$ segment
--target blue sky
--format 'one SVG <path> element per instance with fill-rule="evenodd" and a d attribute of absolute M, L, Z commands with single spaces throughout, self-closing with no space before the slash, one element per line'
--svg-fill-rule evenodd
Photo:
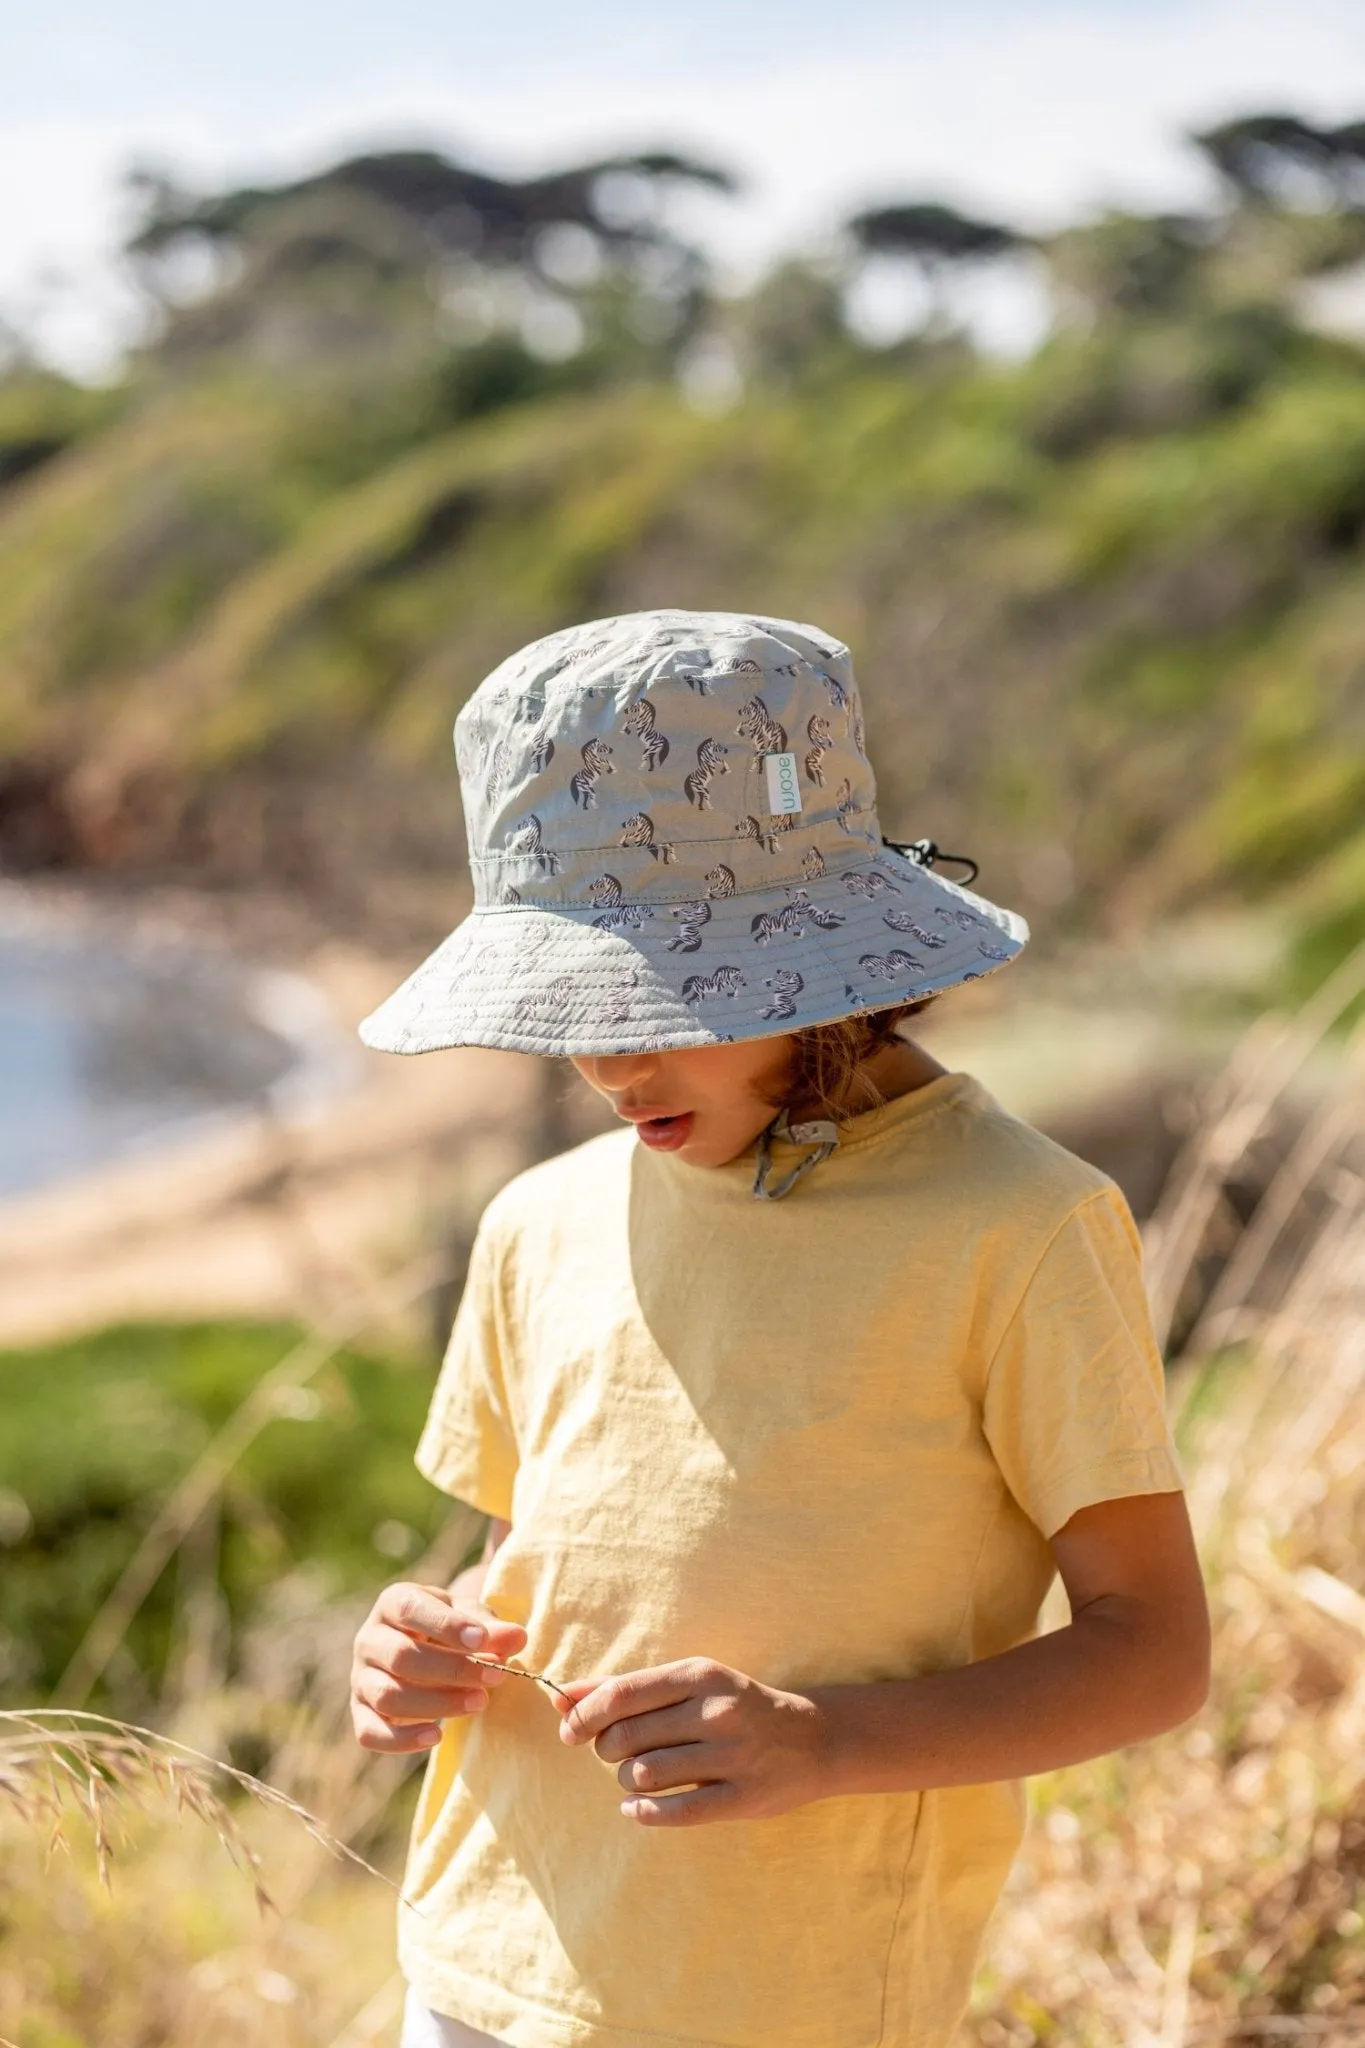
<path fill-rule="evenodd" d="M 136 311 L 112 259 L 119 230 L 117 173 L 135 157 L 163 160 L 192 182 L 296 174 L 353 147 L 433 144 L 507 170 L 529 170 L 588 152 L 646 143 L 674 144 L 731 164 L 749 181 L 743 204 L 697 201 L 693 223 L 737 279 L 784 246 L 816 240 L 856 206 L 898 196 L 938 195 L 1038 227 L 1105 203 L 1182 204 L 1208 196 L 1208 182 L 1180 131 L 1246 108 L 1288 104 L 1323 118 L 1365 114 L 1365 45 L 1360 0 L 909 0 L 690 0 L 667 10 L 619 0 L 472 8 L 435 0 L 237 0 L 233 8 L 186 7 L 183 0 L 87 0 L 32 10 L 0 0 L 0 303 L 30 320 L 69 364 L 93 373 L 129 330 Z"/>

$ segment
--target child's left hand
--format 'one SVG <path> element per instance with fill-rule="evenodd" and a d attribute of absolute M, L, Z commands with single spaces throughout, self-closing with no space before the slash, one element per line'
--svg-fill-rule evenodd
<path fill-rule="evenodd" d="M 628 1795 L 620 1810 L 645 1825 L 673 1826 L 776 1816 L 822 1796 L 824 1719 L 813 1699 L 772 1688 L 723 1664 L 699 1656 L 603 1679 L 580 1679 L 563 1686 L 575 1703 L 570 1707 L 554 1695 L 563 1718 L 559 1733 L 566 1744 L 592 1742 L 601 1760 L 619 1764 L 617 1779 Z"/>

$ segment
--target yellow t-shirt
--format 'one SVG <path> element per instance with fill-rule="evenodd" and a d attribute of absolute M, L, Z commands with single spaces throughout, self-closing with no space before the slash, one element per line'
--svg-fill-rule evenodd
<path fill-rule="evenodd" d="M 899 1679 L 989 1656 L 1029 1636 L 1054 1569 L 1047 1538 L 1087 1503 L 1181 1487 L 1130 1213 L 1113 1182 L 1001 1108 L 971 1076 L 954 1072 L 851 1120 L 838 1150 L 775 1202 L 752 1197 L 753 1151 L 716 1169 L 646 1150 L 623 1128 L 519 1175 L 488 1205 L 416 1463 L 438 1486 L 513 1524 L 486 1577 L 487 1604 L 530 1631 L 521 1664 L 564 1680 L 706 1654 L 776 1687 Z M 521 2048 L 944 2048 L 963 2009 L 980 1935 L 1018 1845 L 1025 1811 L 1021 1784 L 828 1798 L 775 1818 L 651 1829 L 621 1814 L 616 1767 L 559 1741 L 556 1706 L 538 1685 L 507 1678 L 481 1716 L 450 1721 L 429 1761 L 413 1832 L 399 1933 L 402 1970 L 427 2005 Z M 775 1143 L 774 1179 L 806 1153 Z"/>

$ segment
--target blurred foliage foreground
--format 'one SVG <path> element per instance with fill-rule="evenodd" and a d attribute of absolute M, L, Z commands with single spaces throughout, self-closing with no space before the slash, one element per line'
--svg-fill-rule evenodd
<path fill-rule="evenodd" d="M 1199 1719 L 1159 1740 L 1035 1782 L 1033 1826 L 992 1929 L 964 2039 L 979 2048 L 1160 2048 L 1294 2036 L 1346 2042 L 1365 2024 L 1365 1352 L 1365 1021 L 1346 1037 L 1342 1087 L 1283 1125 L 1295 1079 L 1365 986 L 1362 946 L 1297 1014 L 1259 1019 L 1207 1095 L 1144 1234 L 1154 1323 L 1170 1354 L 1171 1396 L 1215 1618 L 1215 1687 Z M 8 1661 L 2 1699 L 121 1713 L 253 1773 L 382 1871 L 399 1873 L 415 1778 L 402 1762 L 365 1756 L 350 1740 L 345 1695 L 351 1637 L 378 1584 L 392 1575 L 444 1581 L 477 1545 L 481 1518 L 438 1497 L 410 1466 L 432 1365 L 257 1326 L 126 1330 L 4 1360 L 8 1424 L 0 1451 L 0 1623 Z M 52 1726 L 0 1715 L 0 2037 L 22 2048 L 188 2048 L 250 2038 L 262 2048 L 349 2048 L 392 2039 L 402 1989 L 393 1971 L 394 1894 L 381 1877 L 342 1862 L 286 1808 L 262 1805 L 235 1781 L 161 1780 L 120 1751 L 94 1759 Z M 269 1907 L 226 1855 L 241 1841 L 257 1856 Z"/>
<path fill-rule="evenodd" d="M 1223 197 L 1202 216 L 1110 215 L 1041 239 L 913 197 L 856 217 L 828 246 L 791 257 L 741 297 L 718 292 L 702 253 L 671 225 L 679 192 L 712 206 L 742 204 L 726 172 L 659 151 L 515 184 L 421 151 L 352 159 L 291 185 L 194 196 L 147 172 L 127 257 L 149 304 L 146 335 L 103 389 L 71 385 L 16 340 L 0 382 L 0 867 L 96 869 L 297 887 L 341 927 L 413 946 L 445 928 L 462 855 L 449 731 L 457 706 L 490 667 L 526 640 L 577 618 L 659 604 L 753 608 L 820 621 L 856 648 L 888 828 L 971 845 L 990 885 L 1051 928 L 1107 917 L 1121 928 L 1194 899 L 1289 894 L 1304 988 L 1365 929 L 1365 594 L 1365 350 L 1314 325 L 1312 293 L 1365 261 L 1364 131 L 1266 115 L 1198 137 Z M 1026 361 L 984 361 L 954 317 L 956 282 L 989 265 L 1052 306 L 1049 337 Z M 920 311 L 899 342 L 870 341 L 858 294 L 894 272 Z"/>

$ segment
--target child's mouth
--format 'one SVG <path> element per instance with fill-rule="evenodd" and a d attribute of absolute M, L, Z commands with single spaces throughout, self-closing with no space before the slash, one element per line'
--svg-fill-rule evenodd
<path fill-rule="evenodd" d="M 639 1140 L 650 1149 L 663 1150 L 676 1150 L 688 1141 L 694 1122 L 694 1111 L 648 1119 L 635 1123 Z"/>

